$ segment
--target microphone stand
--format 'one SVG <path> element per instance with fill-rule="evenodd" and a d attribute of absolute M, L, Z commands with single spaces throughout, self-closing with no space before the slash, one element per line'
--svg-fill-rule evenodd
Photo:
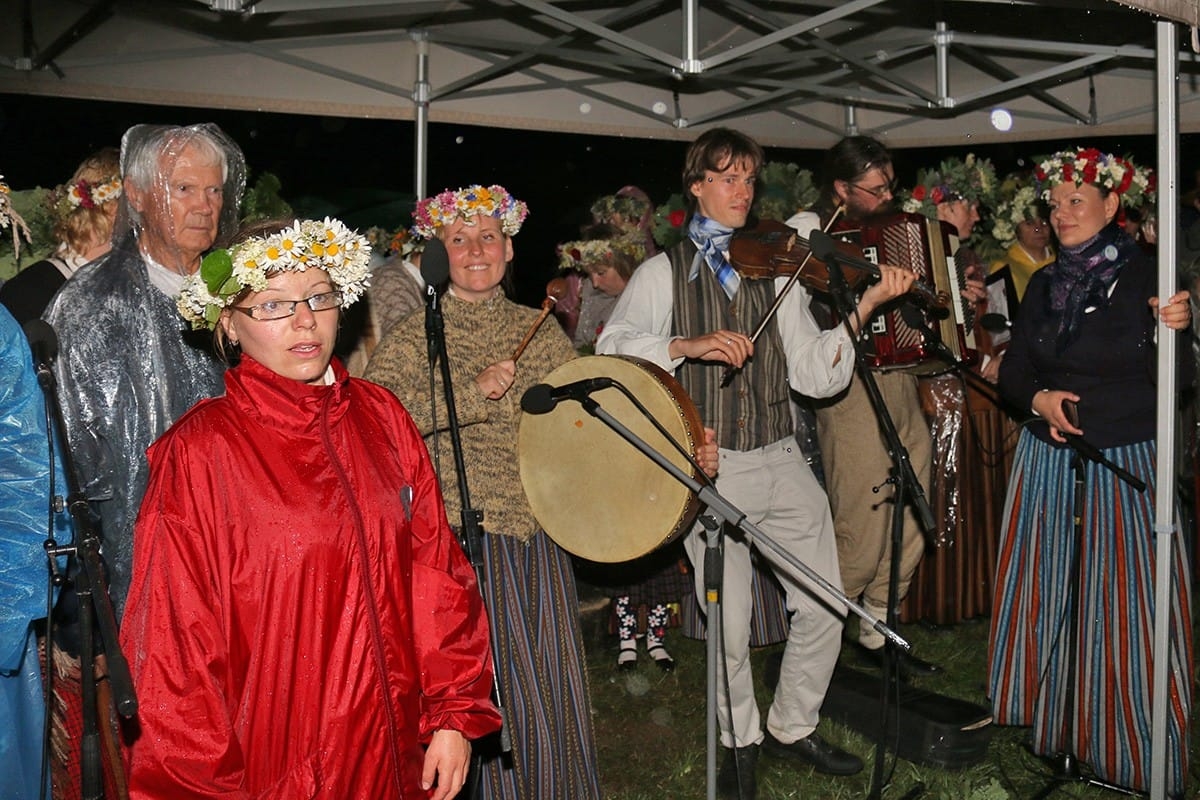
<path fill-rule="evenodd" d="M 137 712 L 137 701 L 128 664 L 120 648 L 115 617 L 100 555 L 101 539 L 91 520 L 89 502 L 80 487 L 72 453 L 66 438 L 66 429 L 57 395 L 57 386 L 53 372 L 45 362 L 37 363 L 37 378 L 46 400 L 47 414 L 53 409 L 54 425 L 63 443 L 63 466 L 69 490 L 66 506 L 75 524 L 76 542 L 73 546 L 60 547 L 47 542 L 46 551 L 51 560 L 61 555 L 75 555 L 82 566 L 73 580 L 79 603 L 81 690 L 83 732 L 80 744 L 81 795 L 84 800 L 99 800 L 104 797 L 99 715 L 97 705 L 97 680 L 95 674 L 94 623 L 99 632 L 107 662 L 108 676 L 115 708 L 121 716 L 131 719 Z M 47 648 L 52 646 L 48 635 Z"/>
<path fill-rule="evenodd" d="M 461 525 L 460 544 L 475 573 L 480 592 L 486 604 L 488 597 L 484 587 L 487 583 L 482 540 L 484 533 L 482 511 L 472 507 L 467 477 L 444 330 L 444 319 L 436 287 L 432 282 L 426 285 L 426 329 L 428 353 L 431 371 L 436 361 L 440 366 L 448 425 L 457 477 L 457 488 L 461 503 Z M 502 699 L 501 676 L 497 659 L 497 642 L 496 625 L 492 625 L 490 630 L 492 647 L 491 652 L 494 679 L 493 683 L 492 700 L 501 718 L 499 741 L 501 753 L 509 753 L 512 748 L 510 730 Z M 471 776 L 468 797 L 478 797 L 478 783 L 481 771 L 482 753 L 473 747 Z"/>
<path fill-rule="evenodd" d="M 876 413 L 877 421 L 893 465 L 888 481 L 894 484 L 894 499 L 890 520 L 891 556 L 889 568 L 887 626 L 894 629 L 898 623 L 896 606 L 903 535 L 903 516 L 906 505 L 911 505 L 928 540 L 935 532 L 934 516 L 919 481 L 871 370 L 860 339 L 851 328 L 851 316 L 857 313 L 854 294 L 844 275 L 841 262 L 848 260 L 832 247 L 829 252 L 820 256 L 829 267 L 830 291 L 835 307 L 843 320 L 855 349 L 856 369 Z M 882 794 L 884 750 L 887 735 L 889 689 L 895 685 L 898 706 L 899 690 L 899 655 L 894 649 L 894 639 L 884 644 L 880 732 L 877 738 L 871 788 L 868 797 L 877 800 Z M 899 732 L 899 708 L 894 719 Z"/>
<path fill-rule="evenodd" d="M 695 494 L 706 507 L 705 515 L 713 515 L 743 531 L 752 543 L 770 550 L 793 569 L 795 575 L 804 578 L 809 585 L 821 589 L 826 595 L 857 615 L 895 646 L 907 651 L 911 648 L 890 626 L 875 618 L 822 576 L 746 519 L 746 515 L 722 496 L 711 482 L 702 483 L 680 468 L 606 411 L 585 391 L 570 394 L 571 399 L 577 400 L 588 414 L 599 420 Z M 709 709 L 706 722 L 707 735 L 706 776 L 709 800 L 716 800 L 716 687 L 717 639 L 722 633 L 710 625 L 717 617 L 710 616 L 707 651 L 709 677 L 707 699 Z M 705 572 L 706 590 L 714 587 L 719 591 L 723 564 L 720 550 L 712 544 L 719 538 L 711 535 L 705 553 Z M 711 616 L 716 595 L 710 594 L 708 606 Z M 703 520 L 703 524 L 712 533 L 711 520 Z"/>

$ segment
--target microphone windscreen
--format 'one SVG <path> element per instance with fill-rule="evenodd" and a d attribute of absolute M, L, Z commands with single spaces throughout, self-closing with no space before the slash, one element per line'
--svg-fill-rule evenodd
<path fill-rule="evenodd" d="M 927 327 L 925 318 L 921 311 L 911 303 L 904 299 L 899 305 L 899 313 L 903 321 L 911 327 L 919 331 L 923 330 Z"/>
<path fill-rule="evenodd" d="M 435 237 L 428 240 L 422 253 L 420 271 L 422 278 L 428 286 L 436 286 L 446 281 L 449 276 L 449 261 L 448 254 L 442 241 Z"/>
<path fill-rule="evenodd" d="M 548 384 L 540 383 L 532 386 L 523 394 L 520 404 L 523 411 L 530 414 L 543 414 L 553 410 L 557 403 L 556 399 L 553 395 L 553 388 Z"/>
<path fill-rule="evenodd" d="M 1001 333 L 1007 330 L 1011 327 L 1011 322 L 1004 316 L 997 313 L 988 313 L 983 315 L 979 318 L 980 326 L 986 331 L 990 333 Z"/>
<path fill-rule="evenodd" d="M 46 360 L 53 360 L 58 354 L 58 339 L 54 328 L 44 320 L 35 318 L 28 321 L 22 327 L 33 352 Z"/>
<path fill-rule="evenodd" d="M 810 251 L 813 257 L 827 263 L 832 253 L 836 250 L 836 246 L 832 237 L 827 233 L 819 229 L 815 229 L 810 232 L 809 239 Z"/>

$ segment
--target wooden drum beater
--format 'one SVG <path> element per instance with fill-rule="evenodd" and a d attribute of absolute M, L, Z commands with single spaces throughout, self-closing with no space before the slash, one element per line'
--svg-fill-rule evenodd
<path fill-rule="evenodd" d="M 548 282 L 546 289 L 547 296 L 542 302 L 540 314 L 534 321 L 526 334 L 511 356 L 512 361 L 517 361 L 541 325 L 550 314 L 558 300 L 566 294 L 567 284 L 565 278 L 555 278 Z"/>

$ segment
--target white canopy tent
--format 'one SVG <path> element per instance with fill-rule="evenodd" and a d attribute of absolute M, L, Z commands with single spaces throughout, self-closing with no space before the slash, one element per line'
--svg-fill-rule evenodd
<path fill-rule="evenodd" d="M 693 139 L 696 127 L 733 122 L 768 146 L 826 147 L 850 129 L 879 137 L 894 147 L 1072 136 L 1086 128 L 1105 134 L 1153 132 L 1155 56 L 1153 16 L 1123 6 L 1143 6 L 1193 26 L 1200 15 L 1195 0 L 1158 0 L 1121 4 L 1099 0 L 731 0 L 702 3 L 696 0 L 222 0 L 9 0 L 21 9 L 0 30 L 0 91 L 178 105 L 404 119 L 415 119 L 418 100 L 428 100 L 433 121 L 660 138 Z M 1200 131 L 1200 62 L 1180 44 L 1182 127 Z M 990 125 L 990 111 L 1004 105 L 1014 118 L 1014 131 L 1004 135 Z"/>
<path fill-rule="evenodd" d="M 1178 131 L 1200 131 L 1200 59 L 1193 44 L 1200 21 L 1200 0 L 722 0 L 139 0 L 7 0 L 6 25 L 0 27 L 0 92 L 189 106 L 415 120 L 417 133 L 416 193 L 424 195 L 427 122 L 455 122 L 514 128 L 689 140 L 706 125 L 732 124 L 769 146 L 826 147 L 847 133 L 871 134 L 894 148 L 1126 134 L 1159 134 L 1161 296 L 1174 286 Z M 1158 486 L 1174 486 L 1173 342 L 1161 347 Z M 1158 503 L 1160 566 L 1175 531 L 1170 491 Z M 1154 797 L 1164 797 L 1161 741 L 1157 738 Z M 1155 708 L 1156 734 L 1165 737 L 1165 698 Z M 1013 121 L 1010 132 L 993 127 L 996 108 Z M 1159 657 L 1156 685 L 1165 686 L 1165 659 Z M 1160 578 L 1158 608 L 1166 608 L 1166 587 Z"/>

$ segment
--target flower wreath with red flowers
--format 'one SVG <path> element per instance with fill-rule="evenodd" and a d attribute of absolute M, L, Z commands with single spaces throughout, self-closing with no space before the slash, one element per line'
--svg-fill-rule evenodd
<path fill-rule="evenodd" d="M 917 184 L 909 191 L 902 193 L 900 200 L 901 208 L 906 212 L 923 214 L 932 219 L 938 218 L 936 208 L 940 203 L 961 199 L 987 206 L 994 205 L 998 184 L 995 170 L 989 159 L 978 159 L 972 152 L 963 159 L 951 158 L 942 161 L 936 169 L 918 171 Z"/>
<path fill-rule="evenodd" d="M 676 193 L 670 196 L 667 201 L 657 206 L 654 213 L 652 235 L 654 240 L 660 247 L 667 249 L 680 242 L 687 235 L 684 226 L 687 220 L 686 204 L 682 194 Z"/>
<path fill-rule="evenodd" d="M 83 179 L 56 187 L 49 200 L 54 215 L 59 219 L 65 219 L 77 209 L 91 210 L 118 199 L 122 196 L 122 182 L 119 175 L 113 175 L 103 181 L 93 182 Z"/>
<path fill-rule="evenodd" d="M 566 242 L 558 245 L 559 269 L 564 271 L 573 269 L 586 272 L 589 267 L 605 265 L 611 265 L 615 253 L 620 253 L 630 258 L 635 266 L 641 264 L 645 259 L 646 246 L 641 235 L 627 235 L 609 239 L 595 239 Z"/>
<path fill-rule="evenodd" d="M 1103 152 L 1096 148 L 1076 148 L 1057 152 L 1040 160 L 1034 172 L 1039 194 L 1044 201 L 1049 199 L 1051 186 L 1071 182 L 1078 186 L 1087 183 L 1103 187 L 1118 194 L 1124 207 L 1137 208 L 1146 203 L 1154 204 L 1156 191 L 1155 178 L 1152 170 L 1138 166 L 1129 158 Z"/>

